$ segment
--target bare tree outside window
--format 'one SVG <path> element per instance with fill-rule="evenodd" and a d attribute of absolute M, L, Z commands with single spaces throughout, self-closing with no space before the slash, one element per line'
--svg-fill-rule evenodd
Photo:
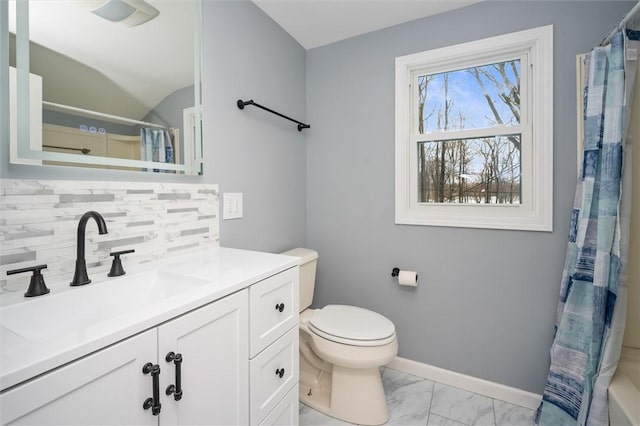
<path fill-rule="evenodd" d="M 521 135 L 517 133 L 459 139 L 446 138 L 446 132 L 474 129 L 486 129 L 498 126 L 516 126 L 520 124 L 520 60 L 513 60 L 504 62 L 435 74 L 429 74 L 418 77 L 418 132 L 420 139 L 418 145 L 418 201 L 422 203 L 495 204 L 521 204 Z M 438 135 L 437 139 L 429 139 L 430 134 Z"/>

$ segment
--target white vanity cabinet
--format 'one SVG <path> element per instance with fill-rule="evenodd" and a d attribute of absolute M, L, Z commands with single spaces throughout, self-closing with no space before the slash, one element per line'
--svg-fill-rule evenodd
<path fill-rule="evenodd" d="M 0 396 L 0 417 L 5 425 L 175 425 L 180 424 L 241 425 L 248 424 L 249 410 L 247 396 L 249 392 L 248 367 L 248 303 L 247 290 L 242 290 L 70 363 L 5 391 Z M 148 363 L 159 366 L 157 393 L 162 408 L 156 416 L 152 414 L 153 408 L 143 409 L 143 403 L 149 398 L 153 398 L 154 386 L 151 374 L 143 374 L 143 367 Z M 177 366 L 174 361 L 177 353 L 183 359 L 180 365 L 182 398 L 175 401 L 175 393 L 167 395 L 166 389 L 171 385 L 176 386 Z M 174 360 L 166 361 L 169 352 L 174 353 Z"/>
<path fill-rule="evenodd" d="M 57 294 L 34 301 L 24 301 L 0 307 L 0 425 L 155 425 L 294 425 L 298 423 L 298 377 L 299 269 L 295 257 L 224 248 L 217 248 L 174 259 L 160 268 Z M 41 315 L 51 322 L 49 329 L 63 331 L 34 334 L 30 326 L 37 327 L 42 319 L 18 326 L 46 308 L 55 314 Z M 79 296 L 87 308 L 81 314 L 65 316 L 69 307 L 77 306 Z M 75 319 L 95 312 L 94 308 L 100 311 L 99 321 L 90 315 L 91 323 L 76 323 Z M 120 312 L 112 317 L 103 312 Z"/>
<path fill-rule="evenodd" d="M 250 423 L 254 425 L 298 424 L 297 386 L 299 381 L 299 334 L 298 330 L 299 316 L 299 268 L 292 268 L 257 283 L 249 288 L 250 348 Z"/>
<path fill-rule="evenodd" d="M 0 416 L 3 425 L 87 425 L 108 424 L 117 425 L 134 424 L 143 426 L 157 424 L 157 418 L 141 408 L 146 398 L 151 396 L 151 378 L 142 374 L 142 367 L 148 362 L 157 360 L 157 339 L 155 330 L 150 330 L 66 365 L 4 392 L 0 396 Z"/>

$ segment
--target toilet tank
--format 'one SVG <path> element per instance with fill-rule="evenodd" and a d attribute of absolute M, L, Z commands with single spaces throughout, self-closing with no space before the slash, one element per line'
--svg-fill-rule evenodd
<path fill-rule="evenodd" d="M 313 298 L 316 274 L 316 266 L 318 257 L 318 253 L 314 250 L 302 248 L 296 248 L 285 252 L 281 254 L 285 255 L 294 256 L 299 258 L 300 280 L 299 286 L 300 302 L 300 313 L 311 305 Z"/>

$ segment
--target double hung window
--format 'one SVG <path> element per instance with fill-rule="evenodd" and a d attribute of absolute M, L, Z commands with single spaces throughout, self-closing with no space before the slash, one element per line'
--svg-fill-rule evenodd
<path fill-rule="evenodd" d="M 551 231 L 552 227 L 552 30 L 549 26 L 396 58 L 396 223 L 425 225 Z"/>

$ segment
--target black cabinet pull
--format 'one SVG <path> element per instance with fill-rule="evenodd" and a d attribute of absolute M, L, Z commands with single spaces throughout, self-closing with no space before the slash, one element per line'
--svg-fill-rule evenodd
<path fill-rule="evenodd" d="M 142 370 L 143 374 L 151 374 L 152 379 L 153 393 L 153 397 L 145 400 L 143 404 L 143 409 L 148 410 L 146 409 L 152 408 L 152 414 L 155 416 L 159 415 L 161 409 L 161 405 L 159 395 L 159 382 L 160 366 L 156 364 L 155 365 L 149 362 L 143 366 Z"/>
<path fill-rule="evenodd" d="M 175 366 L 175 385 L 169 385 L 165 391 L 166 395 L 174 394 L 174 401 L 180 401 L 183 395 L 183 391 L 181 385 L 181 366 L 183 359 L 180 353 L 169 352 L 165 358 L 166 362 L 173 362 Z"/>
<path fill-rule="evenodd" d="M 275 309 L 279 311 L 279 312 L 283 312 L 285 306 L 284 303 L 280 303 L 275 305 Z"/>
<path fill-rule="evenodd" d="M 285 369 L 283 368 L 279 369 L 277 369 L 275 373 L 279 378 L 281 378 L 283 377 L 285 373 Z"/>

